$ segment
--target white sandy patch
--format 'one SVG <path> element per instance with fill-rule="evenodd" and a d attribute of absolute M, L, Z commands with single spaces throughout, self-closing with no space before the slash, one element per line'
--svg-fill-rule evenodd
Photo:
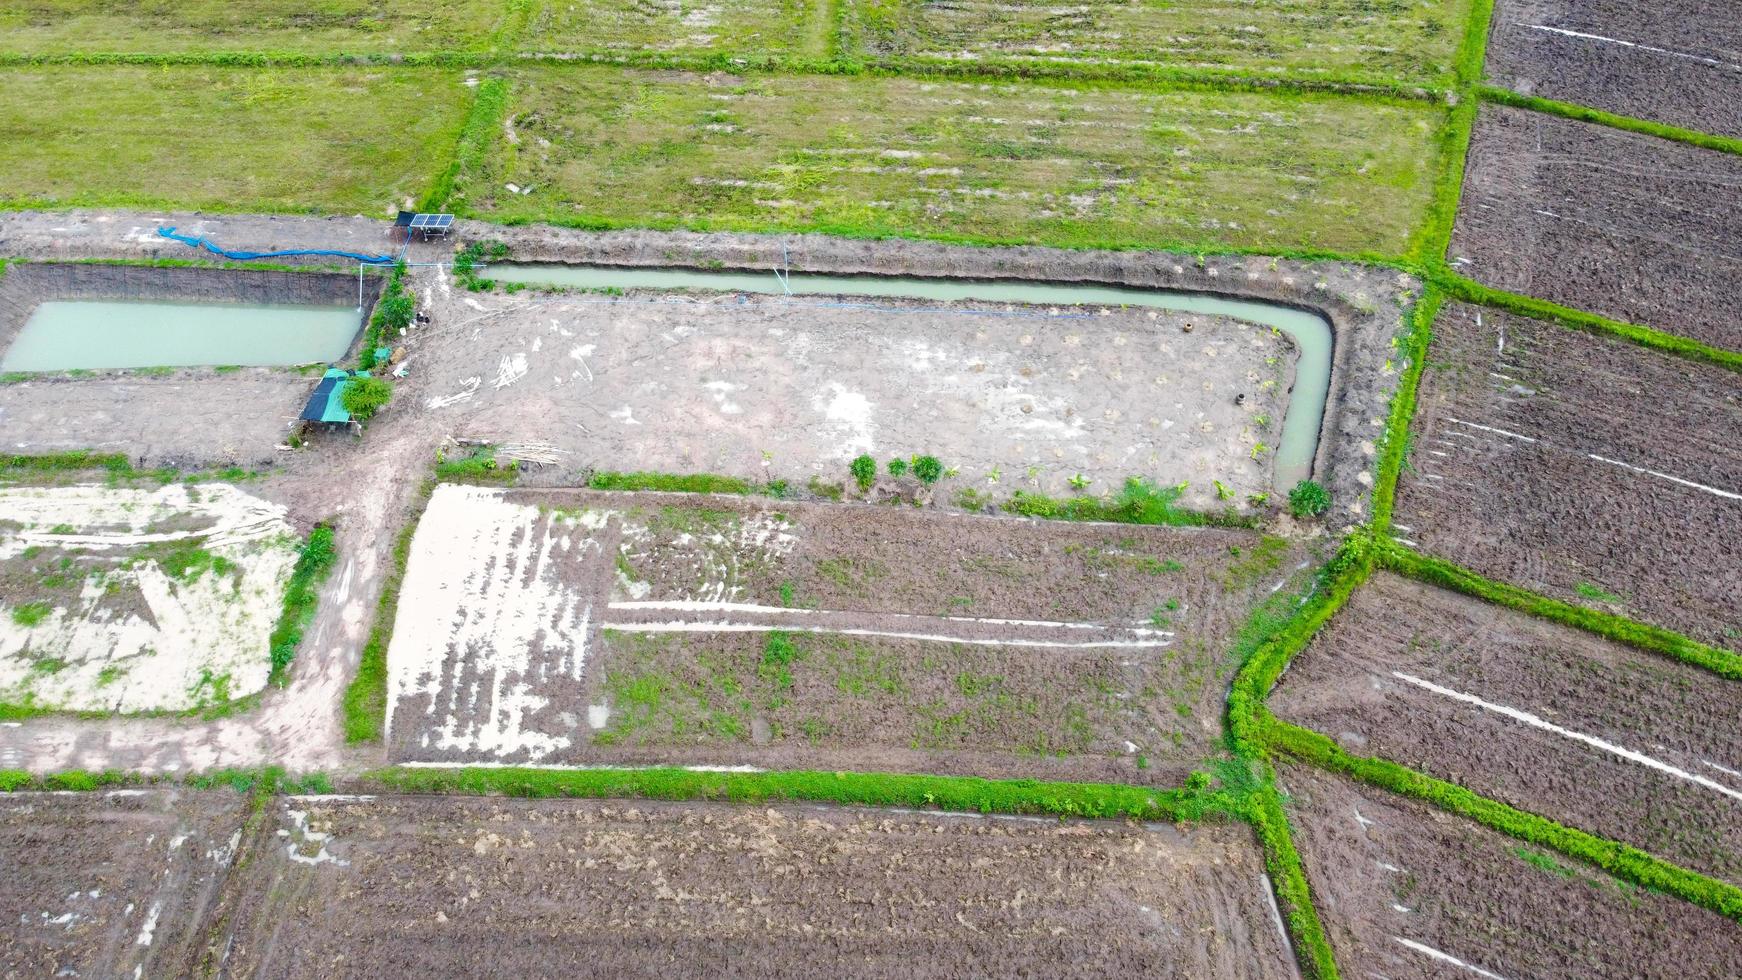
<path fill-rule="evenodd" d="M 812 397 L 812 408 L 823 415 L 822 428 L 829 433 L 836 446 L 836 455 L 843 460 L 874 449 L 876 426 L 873 420 L 873 405 L 863 393 L 850 390 L 838 382 L 830 381 Z"/>
<path fill-rule="evenodd" d="M 508 501 L 500 490 L 444 484 L 436 489 L 415 534 L 389 653 L 388 732 L 407 726 L 422 731 L 422 746 L 439 750 L 483 751 L 503 755 L 523 752 L 533 761 L 569 745 L 568 737 L 528 729 L 526 720 L 549 701 L 535 693 L 553 670 L 579 679 L 584 669 L 591 607 L 585 596 L 561 582 L 557 570 L 603 552 L 580 521 L 542 521 L 538 508 Z M 407 718 L 397 715 L 406 698 L 427 698 L 423 717 Z M 534 663 L 534 645 L 542 647 L 542 657 Z"/>
<path fill-rule="evenodd" d="M 60 549 L 71 561 L 59 574 L 73 581 L 32 601 L 49 606 L 32 625 L 19 621 L 19 603 L 0 598 L 0 698 L 68 710 L 180 710 L 262 689 L 270 669 L 269 639 L 298 550 L 284 509 L 226 484 L 172 485 L 153 490 L 83 486 L 0 489 L 0 559 L 40 576 L 40 565 L 24 555 L 32 548 Z M 184 545 L 199 547 L 233 566 L 224 574 L 209 569 L 191 577 L 170 578 L 152 552 Z M 158 530 L 172 520 L 185 529 Z"/>
<path fill-rule="evenodd" d="M 681 601 L 716 603 L 733 601 L 742 595 L 741 570 L 768 565 L 791 553 L 797 541 L 790 523 L 771 514 L 754 514 L 735 517 L 723 525 L 698 534 L 682 533 L 669 538 L 647 522 L 624 514 L 621 535 L 620 554 L 632 568 L 648 562 L 668 568 L 680 562 L 690 566 L 682 580 L 691 583 L 671 598 Z M 651 584 L 629 578 L 619 567 L 614 598 L 645 600 L 651 593 Z"/>

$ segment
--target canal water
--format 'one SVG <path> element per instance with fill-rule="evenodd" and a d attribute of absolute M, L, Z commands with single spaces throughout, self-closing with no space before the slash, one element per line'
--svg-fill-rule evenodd
<path fill-rule="evenodd" d="M 74 301 L 46 301 L 36 308 L 0 362 L 0 371 L 23 372 L 224 365 L 274 366 L 333 361 L 343 357 L 361 326 L 361 313 L 354 307 L 141 301 Z"/>
<path fill-rule="evenodd" d="M 553 264 L 511 263 L 490 265 L 486 274 L 499 281 L 578 288 L 700 289 L 736 292 L 807 295 L 831 295 L 1015 303 L 1049 306 L 1088 305 L 1139 306 L 1226 316 L 1274 327 L 1292 338 L 1300 352 L 1295 383 L 1275 459 L 1275 485 L 1285 489 L 1310 475 L 1324 415 L 1331 373 L 1333 338 L 1330 324 L 1320 314 L 1284 305 L 1194 293 L 1156 289 L 999 280 L 977 280 L 793 274 L 783 280 L 771 273 Z"/>

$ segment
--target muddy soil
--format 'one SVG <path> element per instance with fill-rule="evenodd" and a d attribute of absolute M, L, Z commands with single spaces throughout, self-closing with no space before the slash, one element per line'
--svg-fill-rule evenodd
<path fill-rule="evenodd" d="M 405 797 L 292 798 L 277 802 L 254 859 L 232 876 L 233 917 L 224 928 L 225 976 L 282 977 L 453 975 L 504 977 L 561 974 L 583 976 L 956 976 L 988 970 L 1022 975 L 1146 975 L 1201 978 L 1291 977 L 1291 966 L 1265 895 L 1261 858 L 1242 827 L 1142 827 L 806 807 L 741 808 L 721 805 Z"/>
<path fill-rule="evenodd" d="M 1639 889 L 1571 859 L 1536 848 L 1418 803 L 1300 765 L 1279 766 L 1279 783 L 1291 799 L 1291 826 L 1317 905 L 1343 975 L 1400 979 L 1482 976 L 1579 980 L 1595 977 L 1681 978 L 1742 976 L 1742 934 L 1730 920 L 1674 898 Z"/>
<path fill-rule="evenodd" d="M 390 758 L 400 761 L 751 765 L 770 768 L 840 768 L 1169 783 L 1215 751 L 1235 632 L 1260 601 L 1286 603 L 1305 582 L 1312 546 L 1246 531 L 1072 524 L 946 514 L 889 506 L 816 504 L 728 497 L 443 487 L 437 489 L 417 533 L 390 652 Z"/>
<path fill-rule="evenodd" d="M 191 953 L 206 941 L 205 915 L 214 902 L 236 851 L 243 815 L 243 797 L 234 793 L 169 790 L 126 790 L 105 792 L 0 794 L 0 859 L 8 871 L 0 877 L 0 974 L 9 977 L 118 977 L 183 975 Z"/>
<path fill-rule="evenodd" d="M 1291 666 L 1269 703 L 1280 718 L 1332 736 L 1352 753 L 1383 757 L 1570 826 L 1628 843 L 1695 870 L 1742 884 L 1742 740 L 1734 723 L 1742 686 L 1706 672 L 1411 580 L 1381 573 L 1361 590 Z M 1501 708 L 1529 714 L 1532 722 L 1501 714 Z M 1641 753 L 1649 762 L 1623 757 L 1621 752 Z"/>
<path fill-rule="evenodd" d="M 1695 0 L 1671 0 L 1650 4 L 1577 0 L 1499 0 L 1486 52 L 1486 74 L 1494 83 L 1517 91 L 1716 134 L 1742 137 L 1742 55 L 1742 22 L 1731 8 Z"/>
<path fill-rule="evenodd" d="M 1742 456 L 1735 443 L 1742 426 L 1742 391 L 1734 373 L 1641 349 L 1631 344 L 1464 304 L 1448 304 L 1437 322 L 1412 431 L 1413 449 L 1401 479 L 1393 534 L 1404 541 L 1484 574 L 1557 598 L 1652 622 L 1716 645 L 1742 651 Z"/>
<path fill-rule="evenodd" d="M 1487 285 L 1675 333 L 1722 348 L 1742 350 L 1742 320 L 1736 316 L 1734 285 L 1742 274 L 1742 157 L 1511 107 L 1487 105 L 1481 108 L 1470 148 L 1459 215 L 1447 256 L 1460 271 Z"/>

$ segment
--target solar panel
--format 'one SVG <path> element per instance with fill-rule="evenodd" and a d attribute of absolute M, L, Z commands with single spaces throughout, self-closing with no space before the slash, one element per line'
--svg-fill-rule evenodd
<path fill-rule="evenodd" d="M 418 213 L 411 220 L 410 225 L 411 229 L 426 230 L 442 230 L 451 227 L 455 219 L 454 214 L 434 214 Z"/>

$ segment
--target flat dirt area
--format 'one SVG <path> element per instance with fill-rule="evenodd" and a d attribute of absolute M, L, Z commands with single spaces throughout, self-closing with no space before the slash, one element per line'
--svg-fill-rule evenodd
<path fill-rule="evenodd" d="M 222 703 L 265 687 L 270 666 L 269 641 L 300 544 L 285 509 L 228 484 L 170 484 L 151 490 L 100 486 L 0 487 L 0 685 L 0 703 L 31 709 L 122 711 L 181 710 Z"/>
<path fill-rule="evenodd" d="M 1742 563 L 1742 456 L 1734 444 L 1742 426 L 1742 391 L 1733 372 L 1642 349 L 1632 344 L 1455 302 L 1445 307 L 1436 323 L 1412 430 L 1413 447 L 1399 485 L 1393 536 L 1426 552 L 1546 595 L 1652 622 L 1715 645 L 1742 651 L 1742 593 L 1735 576 Z"/>
<path fill-rule="evenodd" d="M 442 797 L 290 798 L 279 801 L 251 859 L 231 877 L 225 973 L 261 977 L 468 975 L 688 976 L 726 973 L 765 976 L 960 976 L 987 970 L 1042 976 L 1070 974 L 1220 978 L 1293 977 L 1250 830 L 1239 826 L 1153 827 L 795 806 L 761 808 L 649 802 L 531 801 Z"/>
<path fill-rule="evenodd" d="M 1485 284 L 1686 336 L 1721 348 L 1742 349 L 1742 319 L 1736 317 L 1734 285 L 1742 275 L 1742 157 L 1525 110 L 1485 104 L 1480 111 L 1469 154 L 1457 224 L 1447 256 L 1460 271 Z"/>
<path fill-rule="evenodd" d="M 1141 475 L 1162 484 L 1189 483 L 1183 502 L 1198 509 L 1245 508 L 1247 496 L 1272 490 L 1273 459 L 1294 378 L 1295 347 L 1285 334 L 1225 317 L 1148 310 L 743 296 L 731 293 L 634 293 L 623 298 L 560 294 L 476 295 L 453 289 L 446 278 L 424 285 L 419 297 L 436 318 L 410 340 L 409 379 L 395 396 L 427 426 L 500 443 L 544 443 L 563 450 L 564 472 L 592 469 L 720 473 L 756 479 L 849 483 L 848 462 L 861 452 L 885 460 L 930 452 L 961 472 L 940 485 L 946 495 L 966 486 L 1003 500 L 1014 488 L 1068 496 L 1073 477 L 1087 478 L 1089 494 L 1115 493 L 1127 477 Z"/>
<path fill-rule="evenodd" d="M 1630 843 L 1685 867 L 1742 883 L 1742 738 L 1734 724 L 1742 686 L 1698 669 L 1384 572 L 1370 581 L 1292 664 L 1270 702 L 1277 716 L 1331 736 L 1353 753 L 1384 757 L 1564 824 Z"/>
<path fill-rule="evenodd" d="M 892 506 L 818 505 L 735 497 L 498 490 L 449 485 L 438 488 L 418 527 L 389 655 L 389 755 L 396 761 L 739 765 L 787 768 L 910 770 L 1172 784 L 1216 748 L 1234 633 L 1259 601 L 1290 602 L 1311 549 L 1252 532 L 1054 523 L 941 514 Z"/>
<path fill-rule="evenodd" d="M 0 793 L 0 861 L 8 870 L 0 879 L 0 974 L 9 977 L 152 977 L 189 975 L 196 952 L 206 941 L 206 917 L 237 851 L 245 801 L 238 793 L 167 790 L 117 790 L 101 793 Z"/>
<path fill-rule="evenodd" d="M 1733 921 L 1680 900 L 1640 889 L 1553 853 L 1540 850 L 1422 804 L 1306 767 L 1281 765 L 1278 782 L 1290 798 L 1292 829 L 1318 908 L 1344 976 L 1406 980 L 1466 977 L 1584 980 L 1595 977 L 1681 978 L 1742 976 L 1742 934 Z"/>
<path fill-rule="evenodd" d="M 1742 116 L 1735 107 L 1742 102 L 1742 22 L 1734 7 L 1694 0 L 1671 0 L 1648 4 L 1578 0 L 1499 0 L 1486 51 L 1486 74 L 1494 83 L 1518 91 L 1715 134 L 1742 136 Z"/>

